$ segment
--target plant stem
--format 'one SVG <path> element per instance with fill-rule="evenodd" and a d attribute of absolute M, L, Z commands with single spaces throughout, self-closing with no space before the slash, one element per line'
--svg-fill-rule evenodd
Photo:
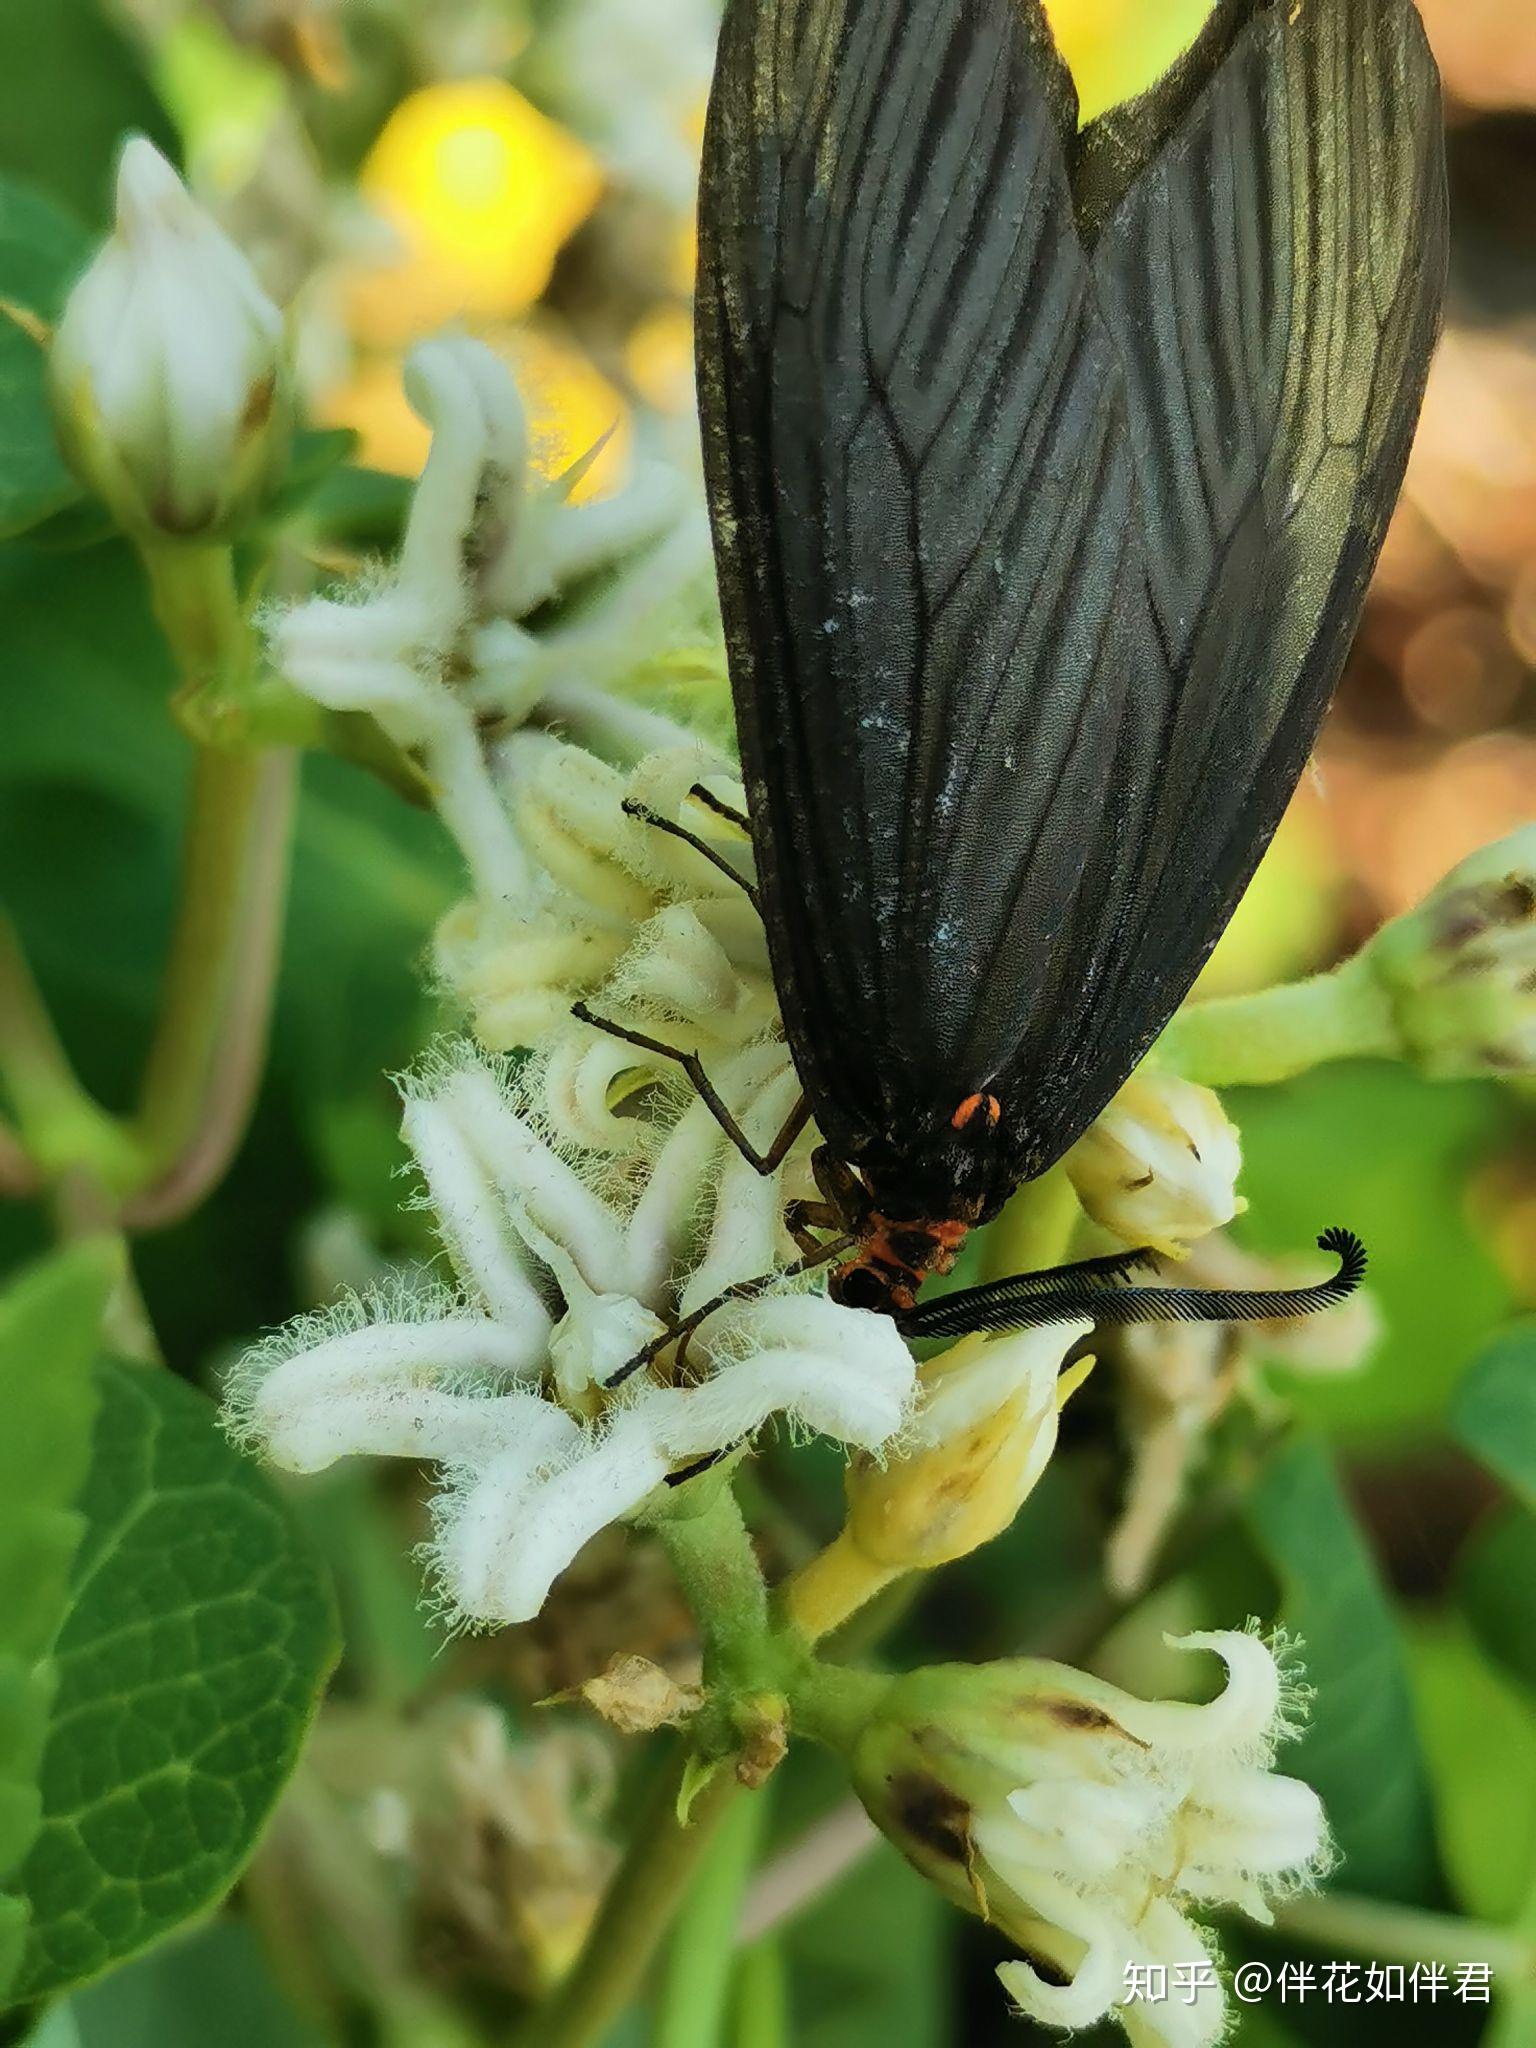
<path fill-rule="evenodd" d="M 739 1955 L 734 1985 L 731 2048 L 790 2048 L 790 2016 L 787 1981 L 782 1952 L 776 1940 L 762 1940 L 748 1948 Z"/>
<path fill-rule="evenodd" d="M 765 1668 L 769 1629 L 767 1591 L 741 1511 L 728 1482 L 722 1479 L 714 1496 L 701 1511 L 658 1518 L 655 1527 L 702 1631 L 707 1684 L 748 1685 L 765 1682 L 770 1675 Z"/>
<path fill-rule="evenodd" d="M 182 861 L 182 891 L 166 970 L 159 1016 L 145 1071 L 135 1131 L 145 1162 L 145 1203 L 135 1220 L 166 1220 L 211 1186 L 240 1137 L 258 1078 L 276 972 L 295 762 L 288 752 L 227 751 L 205 746 L 198 748 Z"/>
<path fill-rule="evenodd" d="M 737 1800 L 729 1806 L 695 1874 L 668 1945 L 658 1996 L 651 2048 L 716 2048 L 723 2027 L 732 1977 L 735 1932 L 747 1883 L 756 1860 L 768 1809 L 767 1797 Z"/>
<path fill-rule="evenodd" d="M 1332 972 L 1261 992 L 1192 1003 L 1179 1010 L 1157 1043 L 1157 1061 L 1188 1079 L 1210 1086 L 1266 1085 L 1284 1081 L 1328 1061 L 1353 1057 L 1393 1057 L 1401 1047 L 1390 999 L 1365 955 L 1358 955 Z"/>
<path fill-rule="evenodd" d="M 1528 1933 L 1342 1893 L 1326 1893 L 1285 1902 L 1275 1909 L 1275 1925 L 1284 1933 L 1371 1960 L 1411 1963 L 1488 1964 L 1496 1978 L 1511 1985 L 1536 1983 L 1536 1942 Z"/>
<path fill-rule="evenodd" d="M 670 1764 L 660 1773 L 648 1803 L 638 1818 L 626 1856 L 610 1886 L 577 1961 L 551 2001 L 534 2011 L 516 2035 L 513 2048 L 597 2048 L 639 1991 L 649 1965 L 685 1891 L 732 1804 L 746 1795 L 730 1772 L 718 1773 L 695 1798 L 687 1828 L 678 1823 L 676 1808 L 688 1752 L 680 1742 Z"/>
<path fill-rule="evenodd" d="M 153 1177 L 126 1205 L 125 1218 L 134 1228 L 156 1228 L 189 1213 L 221 1179 L 243 1137 L 263 1072 L 280 957 L 297 780 L 296 757 L 286 751 L 229 756 L 199 751 L 185 848 L 183 893 L 166 980 L 164 1002 L 145 1078 L 139 1125 Z M 235 799 L 229 819 L 219 818 L 220 798 L 228 793 Z"/>
<path fill-rule="evenodd" d="M 120 1125 L 97 1104 L 78 1079 L 58 1037 L 13 925 L 0 913 L 0 1077 L 16 1117 L 21 1145 L 43 1183 L 83 1169 L 110 1186 L 119 1185 L 135 1171 L 135 1149 Z"/>
<path fill-rule="evenodd" d="M 778 1599 L 783 1617 L 809 1643 L 815 1643 L 838 1629 L 871 1599 L 903 1574 L 866 1558 L 846 1529 L 782 1585 Z"/>

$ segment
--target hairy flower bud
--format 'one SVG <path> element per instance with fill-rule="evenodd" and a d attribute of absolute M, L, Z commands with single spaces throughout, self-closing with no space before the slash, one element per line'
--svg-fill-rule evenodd
<path fill-rule="evenodd" d="M 1272 1772 L 1275 1748 L 1292 1730 L 1285 1679 L 1274 1651 L 1252 1633 L 1187 1635 L 1176 1647 L 1216 1651 L 1228 1668 L 1226 1691 L 1207 1705 L 1144 1701 L 1069 1667 L 1025 1660 L 924 1670 L 890 1684 L 851 1742 L 853 1779 L 872 1818 L 910 1861 L 957 1904 L 997 1925 L 1030 1959 L 1001 1965 L 999 1975 L 1024 2013 L 1037 2022 L 1076 2029 L 1113 2014 L 1148 2048 L 1207 2048 L 1225 2029 L 1224 1998 L 1205 1943 L 1187 1909 L 1232 1904 L 1264 1921 L 1269 1900 L 1310 1880 L 1327 1855 L 1327 1830 L 1320 1803 L 1308 1785 Z M 1125 2005 L 1131 1970 L 1202 1966 L 1189 2003 Z"/>
<path fill-rule="evenodd" d="M 1416 909 L 1388 923 L 1361 955 L 1388 996 L 1405 1054 L 1435 1079 L 1525 1073 L 1536 1067 L 1536 825 L 1529 825 L 1463 860 Z"/>
<path fill-rule="evenodd" d="M 1183 1258 L 1197 1240 L 1228 1222 L 1246 1206 L 1234 1189 L 1242 1161 L 1238 1133 L 1211 1089 L 1156 1069 L 1140 1072 L 1126 1084 L 1067 1155 L 1064 1163 L 1084 1209 L 1092 1219 L 1129 1245 L 1150 1247 L 1170 1257 Z"/>
<path fill-rule="evenodd" d="M 184 537 L 228 532 L 248 518 L 268 494 L 288 454 L 289 434 L 283 317 L 261 288 L 248 261 L 188 192 L 170 165 L 144 137 L 133 137 L 123 150 L 117 177 L 115 230 L 69 296 L 53 344 L 50 371 L 57 428 L 70 464 L 129 530 Z"/>
<path fill-rule="evenodd" d="M 933 1568 L 970 1553 L 1008 1528 L 1044 1470 L 1056 1442 L 1063 1355 L 1092 1327 L 1087 1321 L 998 1337 L 970 1335 L 919 1369 L 919 1405 L 899 1451 L 882 1463 L 862 1456 L 849 1467 L 848 1486 L 848 1535 L 869 1561 L 893 1571 Z"/>

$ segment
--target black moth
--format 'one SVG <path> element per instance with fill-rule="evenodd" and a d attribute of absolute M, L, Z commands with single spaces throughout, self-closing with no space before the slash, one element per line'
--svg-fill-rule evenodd
<path fill-rule="evenodd" d="M 708 122 L 701 201 L 698 369 L 718 569 L 760 892 L 786 1034 L 823 1145 L 815 1162 L 824 1199 L 796 1220 L 840 1233 L 835 1297 L 892 1313 L 912 1336 L 1058 1320 L 1260 1316 L 1324 1306 L 1358 1282 L 1364 1253 L 1345 1231 L 1318 1240 L 1341 1257 L 1336 1279 L 1292 1294 L 1220 1294 L 1115 1285 L 1128 1259 L 1027 1276 L 914 1304 L 924 1276 L 949 1269 L 962 1236 L 1062 1156 L 1120 1086 L 1184 996 L 1232 912 L 1295 786 L 1342 667 L 1405 463 L 1439 315 L 1447 254 L 1438 78 L 1411 0 L 1222 0 L 1196 45 L 1152 93 L 1078 131 L 1074 92 L 1036 0 L 729 0 Z"/>

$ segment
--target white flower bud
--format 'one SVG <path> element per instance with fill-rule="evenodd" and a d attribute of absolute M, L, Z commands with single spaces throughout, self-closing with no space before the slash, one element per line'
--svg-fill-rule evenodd
<path fill-rule="evenodd" d="M 1247 1206 L 1234 1189 L 1242 1161 L 1238 1135 L 1212 1089 L 1151 1068 L 1131 1078 L 1067 1155 L 1064 1163 L 1084 1209 L 1092 1219 L 1126 1243 L 1181 1259 L 1199 1239 L 1230 1221 Z"/>
<path fill-rule="evenodd" d="M 1415 910 L 1388 923 L 1361 954 L 1389 998 L 1405 1055 L 1433 1078 L 1526 1074 L 1536 1069 L 1536 827 L 1534 823 L 1475 853 L 1455 868 Z"/>
<path fill-rule="evenodd" d="M 261 504 L 287 456 L 289 431 L 283 318 L 261 288 L 247 259 L 186 190 L 172 168 L 146 139 L 134 136 L 124 148 L 118 169 L 115 230 L 69 296 L 52 347 L 50 373 L 60 441 L 78 473 L 129 529 L 185 537 L 232 531 Z"/>

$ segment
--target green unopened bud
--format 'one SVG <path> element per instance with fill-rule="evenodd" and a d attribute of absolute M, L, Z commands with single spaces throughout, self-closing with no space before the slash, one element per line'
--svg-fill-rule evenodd
<path fill-rule="evenodd" d="M 1294 1694 L 1271 1647 L 1249 1632 L 1185 1636 L 1176 1647 L 1213 1650 L 1228 1666 L 1227 1689 L 1208 1705 L 1144 1701 L 1069 1667 L 1031 1660 L 926 1669 L 887 1687 L 851 1741 L 855 1787 L 874 1821 L 912 1863 L 959 1905 L 994 1923 L 1028 1958 L 1000 1966 L 1004 1984 L 1029 2018 L 1073 2029 L 1116 2015 L 1144 2042 L 1164 2048 L 1207 2048 L 1225 2029 L 1225 1999 L 1204 1938 L 1188 1912 L 1231 1904 L 1267 1920 L 1270 1899 L 1311 1879 L 1327 1855 L 1327 1826 L 1312 1789 L 1271 1769 L 1277 1744 L 1293 1731 Z M 1188 1972 L 1188 2001 L 1128 2006 L 1138 1972 Z"/>
<path fill-rule="evenodd" d="M 184 187 L 172 168 L 146 139 L 131 138 L 118 165 L 115 230 L 69 296 L 53 343 L 50 370 L 56 424 L 63 450 L 77 473 L 131 532 L 189 538 L 228 534 L 248 518 L 269 493 L 286 459 L 290 437 L 283 318 L 261 288 L 248 261 Z"/>
<path fill-rule="evenodd" d="M 1197 1241 L 1228 1222 L 1247 1205 L 1234 1190 L 1242 1159 L 1238 1134 L 1213 1090 L 1170 1073 L 1149 1068 L 1131 1078 L 1067 1155 L 1064 1164 L 1086 1213 L 1128 1245 L 1151 1247 L 1169 1257 L 1183 1258 Z"/>
<path fill-rule="evenodd" d="M 1434 1078 L 1524 1074 L 1536 1069 L 1536 825 L 1530 825 L 1478 851 L 1454 868 L 1416 909 L 1392 921 L 1370 942 L 1363 955 L 1391 1003 L 1404 1054 Z"/>

